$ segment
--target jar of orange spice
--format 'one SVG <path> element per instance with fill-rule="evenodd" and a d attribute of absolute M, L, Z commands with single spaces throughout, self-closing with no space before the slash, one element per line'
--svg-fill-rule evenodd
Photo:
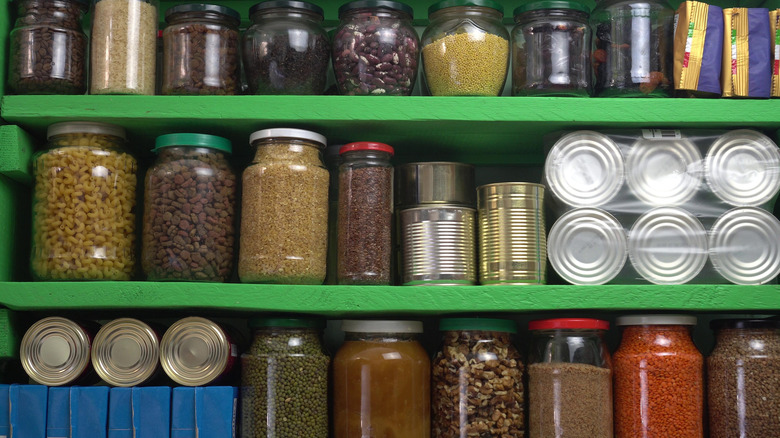
<path fill-rule="evenodd" d="M 703 357 L 694 344 L 691 337 L 691 328 L 697 324 L 694 316 L 673 315 L 636 315 L 617 318 L 616 325 L 623 327 L 621 344 L 613 356 L 615 438 L 661 437 L 688 438 L 704 438 L 704 364 Z"/>

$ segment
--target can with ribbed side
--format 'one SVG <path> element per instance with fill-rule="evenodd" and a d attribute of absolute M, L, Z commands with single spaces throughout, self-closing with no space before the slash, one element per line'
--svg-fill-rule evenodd
<path fill-rule="evenodd" d="M 655 284 L 684 284 L 695 278 L 702 271 L 707 260 L 707 237 L 705 228 L 695 216 L 682 208 L 674 207 L 658 207 L 644 214 L 637 219 L 629 232 L 628 245 L 629 258 L 635 270 L 646 280 Z"/>
<path fill-rule="evenodd" d="M 775 278 L 780 272 L 780 221 L 770 213 L 762 209 L 749 207 L 731 209 L 718 218 L 709 233 L 709 257 L 715 269 L 728 281 L 738 284 L 764 284 Z"/>
<path fill-rule="evenodd" d="M 632 145 L 626 161 L 627 184 L 632 193 L 640 200 L 646 204 L 653 206 L 678 206 L 691 199 L 697 193 L 702 181 L 702 174 L 701 170 L 702 156 L 697 146 L 689 140 L 684 138 L 666 139 L 649 139 L 641 138 Z"/>
<path fill-rule="evenodd" d="M 624 228 L 615 217 L 603 210 L 594 208 L 581 208 L 572 210 L 563 215 L 553 224 L 547 239 L 547 251 L 551 266 L 567 282 L 580 285 L 591 284 L 595 285 L 608 283 L 616 277 L 624 267 L 627 257 L 627 240 Z"/>
<path fill-rule="evenodd" d="M 180 320 L 171 325 L 162 338 L 160 345 L 160 362 L 165 373 L 176 383 L 186 386 L 203 386 L 212 384 L 227 376 L 233 369 L 238 356 L 238 348 L 229 335 L 221 326 L 208 319 L 200 317 L 189 317 Z"/>
<path fill-rule="evenodd" d="M 147 324 L 139 320 L 130 318 L 120 318 L 106 323 L 96 335 L 93 343 L 92 356 L 93 365 L 100 378 L 108 384 L 114 386 L 127 387 L 141 385 L 148 382 L 155 377 L 159 369 L 159 338 L 157 332 Z"/>
<path fill-rule="evenodd" d="M 40 384 L 50 386 L 72 385 L 78 383 L 88 383 L 89 376 L 94 374 L 90 361 L 91 346 L 97 327 L 90 324 L 81 324 L 66 318 L 58 317 L 49 317 L 40 320 L 33 324 L 25 333 L 20 344 L 20 357 L 23 368 L 30 378 Z"/>
<path fill-rule="evenodd" d="M 485 285 L 494 284 L 546 284 L 546 258 L 547 254 L 543 201 L 544 197 L 544 186 L 530 183 L 498 183 L 480 186 L 477 190 L 478 214 L 479 268 L 480 283 Z"/>

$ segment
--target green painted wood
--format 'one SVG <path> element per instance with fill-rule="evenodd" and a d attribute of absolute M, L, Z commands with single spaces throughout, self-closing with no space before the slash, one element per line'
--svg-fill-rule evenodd
<path fill-rule="evenodd" d="M 15 322 L 15 316 L 13 312 L 7 309 L 0 309 L 0 360 L 7 359 L 13 359 L 18 357 L 19 344 L 22 334 L 17 330 L 17 326 Z"/>
<path fill-rule="evenodd" d="M 4 175 L 21 183 L 29 184 L 32 176 L 30 164 L 32 154 L 35 148 L 35 140 L 17 125 L 4 125 L 0 127 L 0 174 Z"/>
<path fill-rule="evenodd" d="M 23 238 L 19 236 L 20 231 L 28 229 L 19 221 L 20 197 L 27 193 L 25 188 L 7 177 L 0 175 L 0 281 L 7 281 L 17 279 L 17 274 L 22 265 L 20 256 L 22 244 L 26 246 L 28 233 L 22 233 Z"/>

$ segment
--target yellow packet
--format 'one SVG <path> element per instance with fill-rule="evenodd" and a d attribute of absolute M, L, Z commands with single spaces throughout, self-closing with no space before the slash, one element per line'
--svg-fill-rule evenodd
<path fill-rule="evenodd" d="M 696 1 L 684 1 L 678 8 L 675 18 L 674 53 L 674 84 L 675 90 L 684 90 L 688 95 L 721 94 L 721 80 L 723 32 L 723 12 L 721 8 Z"/>
<path fill-rule="evenodd" d="M 771 46 L 770 41 L 769 10 L 761 8 L 727 8 L 723 10 L 724 20 L 723 67 L 722 71 L 723 97 L 770 97 L 771 79 L 771 66 L 770 53 L 767 49 Z"/>
<path fill-rule="evenodd" d="M 772 66 L 772 74 L 771 97 L 780 97 L 780 9 L 769 11 L 770 17 L 771 35 L 773 53 Z"/>

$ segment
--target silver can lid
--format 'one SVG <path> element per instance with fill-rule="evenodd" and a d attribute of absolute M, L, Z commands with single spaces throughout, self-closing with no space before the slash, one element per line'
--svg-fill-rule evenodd
<path fill-rule="evenodd" d="M 40 384 L 50 386 L 58 386 L 70 384 L 82 376 L 90 363 L 90 337 L 83 328 L 73 321 L 62 317 L 48 317 L 38 321 L 27 330 L 20 344 L 20 356 L 23 368 L 30 378 Z"/>
<path fill-rule="evenodd" d="M 683 209 L 676 207 L 658 207 L 640 216 L 631 228 L 628 238 L 628 247 L 629 257 L 634 268 L 644 279 L 655 284 L 683 284 L 693 279 L 700 273 L 707 261 L 707 236 L 705 228 L 694 215 Z"/>
<path fill-rule="evenodd" d="M 469 164 L 453 162 L 416 162 L 396 166 L 396 204 L 401 207 L 406 207 L 431 204 L 440 205 L 452 204 L 472 207 L 476 206 L 475 170 L 473 166 Z"/>
<path fill-rule="evenodd" d="M 233 350 L 233 346 L 226 334 L 219 325 L 205 318 L 197 317 L 189 317 L 180 320 L 171 325 L 162 337 L 160 349 L 160 359 L 163 369 L 170 378 L 177 383 L 186 386 L 202 386 L 211 383 L 225 372 L 231 358 L 237 356 L 237 352 Z"/>
<path fill-rule="evenodd" d="M 697 320 L 696 316 L 671 314 L 660 314 L 656 315 L 629 315 L 616 318 L 616 326 L 634 326 L 657 325 L 685 325 L 694 326 L 697 324 Z"/>
<path fill-rule="evenodd" d="M 738 284 L 762 284 L 768 282 L 780 274 L 780 221 L 772 214 L 762 209 L 751 207 L 743 207 L 729 210 L 718 218 L 711 229 L 709 237 L 709 255 L 715 269 L 728 281 Z"/>
<path fill-rule="evenodd" d="M 548 235 L 547 252 L 551 265 L 562 278 L 572 284 L 584 285 L 589 284 L 596 285 L 606 283 L 615 278 L 623 268 L 627 257 L 627 247 L 625 230 L 615 217 L 602 210 L 593 208 L 583 208 L 570 211 L 559 218 L 552 227 Z"/>
<path fill-rule="evenodd" d="M 761 206 L 773 199 L 780 189 L 780 150 L 770 138 L 756 131 L 744 129 L 732 131 L 719 137 L 710 147 L 705 160 L 705 173 L 707 182 L 711 190 L 726 203 L 736 206 Z"/>
<path fill-rule="evenodd" d="M 544 173 L 550 191 L 559 199 L 565 203 L 575 207 L 599 206 L 605 204 L 614 198 L 622 187 L 624 178 L 624 159 L 619 146 L 607 136 L 593 131 L 577 131 L 566 135 L 557 141 L 550 151 L 545 162 Z"/>
<path fill-rule="evenodd" d="M 159 343 L 158 336 L 152 328 L 143 322 L 133 318 L 120 318 L 105 324 L 96 335 L 93 343 L 92 358 L 93 365 L 100 378 L 110 385 L 126 387 L 139 385 L 149 380 L 156 373 L 159 363 Z"/>
<path fill-rule="evenodd" d="M 627 183 L 632 192 L 644 203 L 654 206 L 675 206 L 680 205 L 692 198 L 702 183 L 702 156 L 697 146 L 687 139 L 659 139 L 651 140 L 642 138 L 632 145 L 626 163 Z"/>

